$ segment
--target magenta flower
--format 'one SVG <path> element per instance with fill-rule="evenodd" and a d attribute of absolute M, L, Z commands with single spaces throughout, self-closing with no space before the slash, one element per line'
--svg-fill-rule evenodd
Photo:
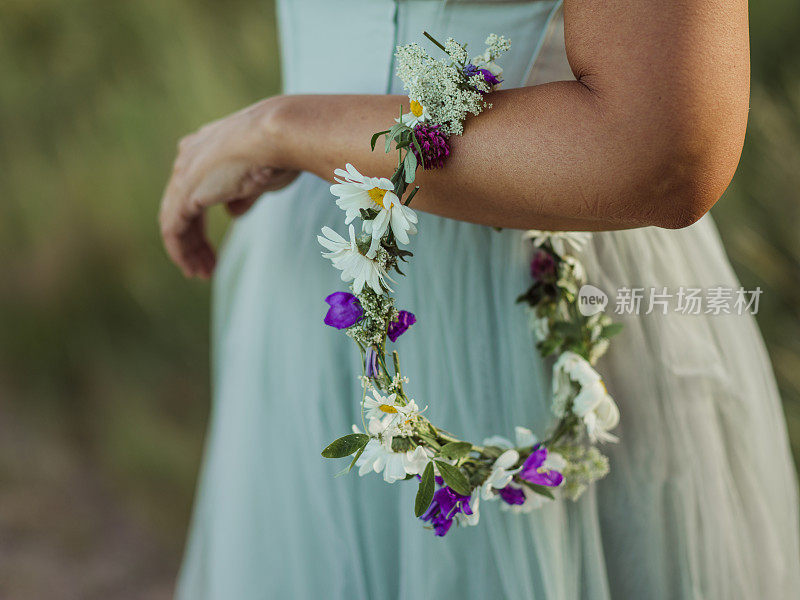
<path fill-rule="evenodd" d="M 421 153 L 417 150 L 416 145 L 412 144 L 411 149 L 418 161 L 422 164 L 425 169 L 435 168 L 439 168 L 443 166 L 445 159 L 449 156 L 450 151 L 447 139 L 440 129 L 440 125 L 432 125 L 418 124 L 414 129 L 414 135 L 420 147 Z"/>
<path fill-rule="evenodd" d="M 479 69 L 479 70 L 487 84 L 493 87 L 502 83 L 502 80 L 488 70 L 483 68 Z"/>
<path fill-rule="evenodd" d="M 548 450 L 540 444 L 533 448 L 533 450 L 524 463 L 518 475 L 520 478 L 535 484 L 550 487 L 555 487 L 561 484 L 563 480 L 563 475 L 557 471 L 547 469 L 544 465 L 546 461 Z"/>
<path fill-rule="evenodd" d="M 400 335 L 407 331 L 409 327 L 416 322 L 416 318 L 414 314 L 408 311 L 402 310 L 398 312 L 398 319 L 389 324 L 387 335 L 392 342 L 396 342 Z"/>
<path fill-rule="evenodd" d="M 526 499 L 524 491 L 521 488 L 513 487 L 509 485 L 497 491 L 502 500 L 511 505 L 520 505 L 524 504 Z"/>
<path fill-rule="evenodd" d="M 557 268 L 556 261 L 552 254 L 545 250 L 539 249 L 534 255 L 531 262 L 531 276 L 538 281 L 546 283 L 551 283 L 556 280 Z"/>
<path fill-rule="evenodd" d="M 430 505 L 426 511 L 420 518 L 424 521 L 429 521 L 433 526 L 435 536 L 444 536 L 449 530 L 457 514 L 472 515 L 473 512 L 469 504 L 470 500 L 470 496 L 465 496 L 457 493 L 448 486 L 443 486 L 434 493 L 433 499 Z M 438 476 L 435 481 L 441 485 L 444 482 Z"/>
<path fill-rule="evenodd" d="M 326 297 L 325 301 L 330 307 L 324 319 L 325 324 L 340 329 L 348 328 L 358 322 L 363 316 L 363 310 L 357 298 L 353 294 L 345 292 L 335 292 Z"/>

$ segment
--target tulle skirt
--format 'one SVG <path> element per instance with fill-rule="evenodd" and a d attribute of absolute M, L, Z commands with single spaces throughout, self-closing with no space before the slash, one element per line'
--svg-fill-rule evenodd
<path fill-rule="evenodd" d="M 361 359 L 351 340 L 323 323 L 326 295 L 346 288 L 315 242 L 319 228 L 343 221 L 323 181 L 305 174 L 289 188 L 266 197 L 236 224 L 223 252 L 214 284 L 213 355 L 214 404 L 196 507 L 178 591 L 180 599 L 338 598 L 587 599 L 711 599 L 794 598 L 800 589 L 797 488 L 780 401 L 761 337 L 751 316 L 647 312 L 646 298 L 638 315 L 612 315 L 626 326 L 597 366 L 621 409 L 620 444 L 604 446 L 612 472 L 576 502 L 558 500 L 524 516 L 502 512 L 495 503 L 482 503 L 480 526 L 452 529 L 445 538 L 435 538 L 413 515 L 415 484 L 400 482 L 388 486 L 378 475 L 333 477 L 346 463 L 320 458 L 321 448 L 359 421 Z M 526 425 L 542 436 L 551 424 L 550 363 L 538 357 L 525 309 L 514 300 L 528 286 L 530 249 L 518 231 L 501 231 L 420 214 L 420 232 L 411 243 L 415 255 L 396 287 L 399 308 L 415 312 L 418 321 L 397 343 L 411 394 L 434 422 L 476 443 L 491 434 L 511 436 L 515 425 Z M 583 254 L 589 281 L 613 297 L 619 288 L 738 287 L 709 215 L 693 226 L 677 232 L 652 228 L 596 234 Z"/>

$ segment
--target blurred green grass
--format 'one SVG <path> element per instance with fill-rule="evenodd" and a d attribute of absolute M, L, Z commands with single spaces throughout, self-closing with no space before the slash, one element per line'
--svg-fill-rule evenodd
<path fill-rule="evenodd" d="M 163 255 L 156 224 L 157 205 L 180 135 L 280 89 L 274 16 L 270 2 L 192 0 L 142 0 L 130 3 L 6 0 L 0 8 L 0 331 L 0 573 L 0 596 L 19 598 L 167 598 L 183 544 L 208 410 L 208 287 L 183 280 Z M 751 118 L 743 159 L 733 184 L 714 210 L 732 260 L 745 286 L 764 288 L 759 320 L 779 378 L 796 455 L 800 457 L 800 113 L 800 5 L 794 0 L 766 0 L 752 6 L 753 85 Z M 219 239 L 226 220 L 218 213 L 212 225 Z"/>

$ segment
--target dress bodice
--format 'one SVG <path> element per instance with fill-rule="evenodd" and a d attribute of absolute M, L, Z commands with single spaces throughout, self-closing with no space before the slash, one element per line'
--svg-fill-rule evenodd
<path fill-rule="evenodd" d="M 435 57 L 440 52 L 421 35 L 425 30 L 441 40 L 451 37 L 468 44 L 468 50 L 476 54 L 483 50 L 485 37 L 492 32 L 511 38 L 512 50 L 503 57 L 505 87 L 516 87 L 524 82 L 537 55 L 549 25 L 562 0 L 507 1 L 426 0 L 280 0 L 278 15 L 284 78 L 284 92 L 289 93 L 401 93 L 402 85 L 394 76 L 393 54 L 396 45 L 413 41 L 425 46 Z"/>

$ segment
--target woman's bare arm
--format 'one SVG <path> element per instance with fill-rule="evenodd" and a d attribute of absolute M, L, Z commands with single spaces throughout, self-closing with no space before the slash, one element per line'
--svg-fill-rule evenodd
<path fill-rule="evenodd" d="M 469 121 L 463 137 L 451 138 L 453 152 L 445 169 L 417 173 L 422 189 L 414 201 L 415 208 L 455 219 L 496 226 L 520 228 L 605 230 L 652 225 L 674 228 L 692 224 L 714 204 L 730 181 L 739 159 L 746 124 L 749 94 L 749 61 L 747 5 L 744 0 L 675 0 L 669 4 L 652 0 L 565 0 L 565 33 L 568 57 L 577 80 L 497 92 L 491 95 L 492 109 Z M 283 173 L 305 170 L 330 179 L 333 169 L 348 161 L 368 175 L 387 175 L 394 166 L 394 157 L 370 151 L 367 140 L 396 116 L 401 96 L 288 96 L 270 99 L 250 109 L 255 141 L 247 169 Z M 180 257 L 195 254 L 176 241 L 206 205 L 245 197 L 217 185 L 212 192 L 194 183 L 210 176 L 200 172 L 179 182 L 164 203 L 184 207 L 180 220 L 166 219 L 165 240 L 172 256 L 190 272 L 205 274 L 203 264 L 190 270 Z M 227 118 L 206 129 L 204 146 L 225 134 Z"/>

